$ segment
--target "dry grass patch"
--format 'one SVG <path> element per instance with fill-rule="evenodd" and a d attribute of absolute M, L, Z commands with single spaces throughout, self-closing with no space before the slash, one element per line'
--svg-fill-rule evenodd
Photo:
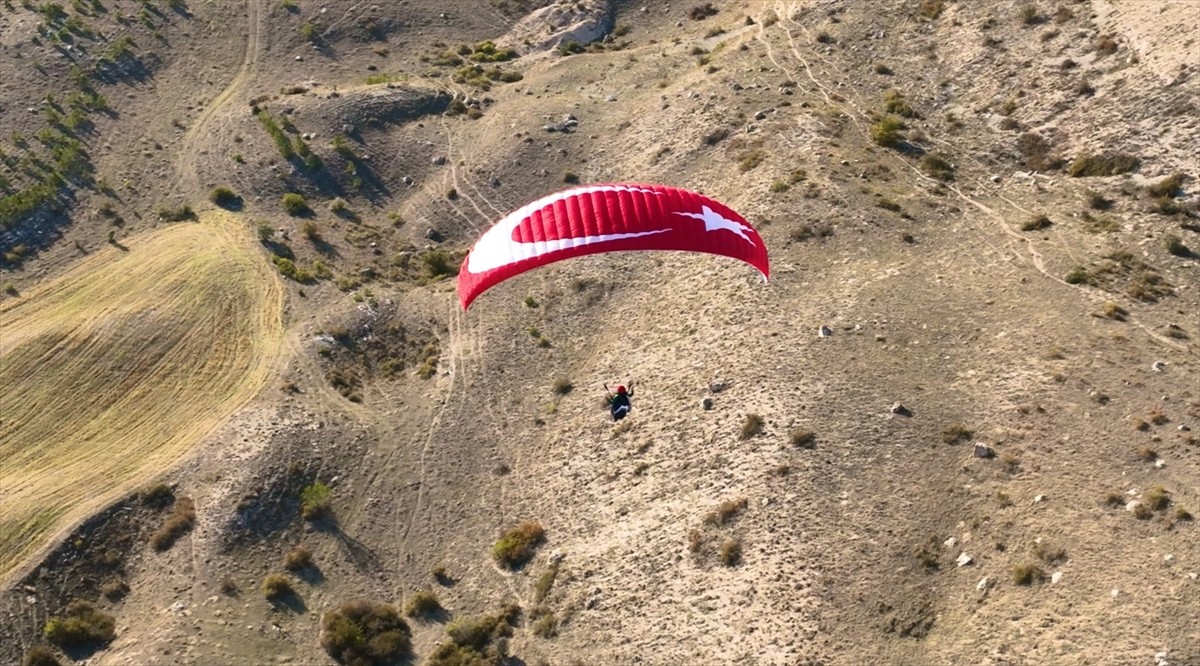
<path fill-rule="evenodd" d="M 0 576 L 41 545 L 46 537 L 163 473 L 216 425 L 258 392 L 282 345 L 282 287 L 273 270 L 261 260 L 259 246 L 242 223 L 224 211 L 210 211 L 198 224 L 172 225 L 122 239 L 129 252 L 107 247 L 91 252 L 61 276 L 30 288 L 22 299 L 0 301 L 5 344 L 0 347 L 0 378 L 5 423 L 22 427 L 0 426 L 0 502 L 10 529 L 0 530 Z"/>
<path fill-rule="evenodd" d="M 307 548 L 301 547 L 297 547 L 286 554 L 284 558 L 284 568 L 293 572 L 302 570 L 313 566 L 314 562 L 312 554 Z"/>

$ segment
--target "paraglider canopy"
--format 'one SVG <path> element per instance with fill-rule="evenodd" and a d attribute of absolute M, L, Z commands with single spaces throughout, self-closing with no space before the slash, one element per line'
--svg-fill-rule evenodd
<path fill-rule="evenodd" d="M 603 252 L 643 250 L 678 250 L 722 255 L 745 261 L 769 278 L 767 251 L 761 237 L 744 218 L 725 205 L 699 193 L 660 185 L 627 183 L 583 186 L 562 191 L 538 199 L 505 216 L 482 234 L 465 259 L 458 277 L 458 294 L 465 310 L 477 296 L 504 280 L 534 268 L 565 259 Z"/>

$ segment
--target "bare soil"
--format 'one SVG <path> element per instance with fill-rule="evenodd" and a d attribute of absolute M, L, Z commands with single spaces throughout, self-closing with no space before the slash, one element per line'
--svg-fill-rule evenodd
<path fill-rule="evenodd" d="M 71 62 L 88 63 L 126 33 L 142 68 L 96 84 L 111 106 L 79 132 L 92 169 L 64 186 L 56 206 L 0 230 L 6 260 L 0 306 L 5 433 L 42 421 L 61 424 L 57 436 L 5 437 L 0 516 L 4 529 L 54 508 L 26 545 L 8 547 L 0 619 L 0 661 L 16 663 L 72 598 L 93 599 L 118 622 L 113 643 L 66 656 L 93 664 L 332 664 L 319 642 L 320 614 L 354 598 L 402 604 L 414 591 L 434 590 L 447 613 L 411 623 L 416 663 L 447 639 L 447 624 L 516 603 L 523 610 L 501 663 L 678 664 L 1200 664 L 1196 616 L 1200 450 L 1198 199 L 1200 21 L 1188 2 L 724 2 L 700 3 L 411 0 L 393 5 L 210 1 L 139 18 L 140 3 L 108 0 L 105 12 L 65 8 L 104 37 L 73 36 L 72 50 L 35 35 L 44 15 L 16 4 L 0 11 L 0 122 L 28 138 L 28 150 L 0 136 L 6 155 L 52 155 L 33 136 L 47 124 L 46 94 L 63 101 L 72 89 Z M 760 229 L 772 256 L 771 282 L 728 260 L 663 253 L 592 256 L 522 275 L 490 291 L 464 314 L 440 265 L 456 265 L 478 234 L 508 210 L 569 184 L 629 180 L 687 186 L 725 201 Z M 61 372 L 24 352 L 27 327 L 78 327 L 87 322 L 52 298 L 60 284 L 100 290 L 88 307 L 127 310 L 117 336 Z M 162 480 L 196 504 L 195 527 L 161 553 L 149 541 L 167 516 L 129 493 Z M 546 529 L 533 561 L 514 572 L 496 565 L 490 550 L 502 531 L 530 519 Z M 516 48 L 521 57 L 494 65 L 522 80 L 485 83 L 460 70 L 485 39 Z M 132 365 L 158 343 L 196 335 L 212 347 L 181 347 L 166 383 Z M 1134 171 L 1099 178 L 1067 175 L 1077 157 L 1135 156 Z M 634 414 L 615 426 L 603 411 L 603 384 L 635 380 Z M 534 39 L 596 24 L 612 35 L 577 53 Z M 305 522 L 299 496 L 317 480 L 332 487 L 332 517 Z M 82 398 L 113 405 L 107 443 L 64 436 L 98 426 Z M 267 573 L 286 573 L 296 593 L 270 602 L 258 588 Z M 904 122 L 891 148 L 873 140 L 886 113 Z M 284 554 L 304 545 L 316 567 L 285 572 Z M 160 212 L 183 203 L 200 218 L 165 227 Z M 1183 173 L 1180 189 L 1156 200 L 1145 185 Z M 129 359 L 129 384 L 104 379 L 111 358 Z M 311 212 L 291 217 L 280 203 L 285 193 L 303 194 Z M 273 255 L 312 275 L 303 282 L 277 275 Z M 1138 519 L 1133 508 L 1163 490 L 1169 502 Z M 238 195 L 225 211 L 209 200 L 218 185 Z M 1031 564 L 1045 577 L 1022 585 L 1013 571 Z M 15 189 L 34 173 L 9 166 L 3 172 Z M 108 600 L 101 587 L 119 579 L 130 593 Z M 264 116 L 279 127 L 290 154 L 266 130 Z M 41 450 L 60 458 L 16 467 Z M 752 414 L 763 431 L 742 436 Z M 557 631 L 533 628 L 548 613 Z"/>

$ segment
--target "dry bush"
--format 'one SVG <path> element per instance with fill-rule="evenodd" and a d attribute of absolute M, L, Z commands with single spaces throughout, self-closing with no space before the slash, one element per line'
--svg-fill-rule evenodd
<path fill-rule="evenodd" d="M 125 597 L 131 591 L 129 586 L 124 580 L 116 580 L 104 584 L 101 588 L 101 593 L 103 597 L 111 601 L 117 601 Z"/>
<path fill-rule="evenodd" d="M 1049 564 L 1053 564 L 1068 559 L 1066 552 L 1063 548 L 1051 545 L 1044 541 L 1036 542 L 1033 549 L 1034 555 L 1043 561 Z"/>
<path fill-rule="evenodd" d="M 1153 511 L 1164 511 L 1170 504 L 1170 493 L 1162 485 L 1155 485 L 1144 495 L 1145 505 Z"/>
<path fill-rule="evenodd" d="M 151 543 L 155 550 L 162 551 L 169 549 L 179 538 L 193 529 L 196 517 L 195 509 L 193 500 L 187 497 L 180 497 L 175 500 L 172 512 L 161 527 L 151 536 Z"/>
<path fill-rule="evenodd" d="M 273 600 L 295 593 L 289 580 L 284 574 L 273 573 L 264 577 L 261 587 L 262 592 L 267 599 Z"/>
<path fill-rule="evenodd" d="M 505 532 L 494 545 L 492 551 L 493 557 L 503 566 L 510 569 L 520 568 L 532 558 L 536 547 L 544 541 L 544 528 L 537 522 L 525 521 Z"/>
<path fill-rule="evenodd" d="M 43 645 L 34 645 L 26 651 L 22 662 L 22 666 L 63 666 L 58 657 L 53 650 Z"/>
<path fill-rule="evenodd" d="M 941 14 L 944 7 L 944 0 L 922 0 L 919 10 L 921 16 L 930 19 L 937 19 Z"/>
<path fill-rule="evenodd" d="M 1033 231 L 1046 229 L 1053 225 L 1053 223 L 1048 216 L 1041 214 L 1043 215 L 1038 215 L 1022 223 L 1020 229 L 1023 231 Z"/>
<path fill-rule="evenodd" d="M 239 591 L 239 587 L 236 581 L 231 576 L 224 576 L 220 582 L 219 586 L 222 593 L 228 596 L 236 596 Z"/>
<path fill-rule="evenodd" d="M 159 483 L 142 490 L 138 493 L 139 500 L 144 504 L 156 508 L 164 508 L 172 503 L 175 498 L 173 489 L 167 483 Z"/>
<path fill-rule="evenodd" d="M 946 181 L 954 180 L 954 166 L 943 157 L 935 153 L 929 153 L 922 157 L 918 164 L 920 169 L 928 175 L 939 180 Z"/>
<path fill-rule="evenodd" d="M 378 602 L 352 601 L 324 614 L 321 618 L 321 645 L 332 658 L 339 663 L 360 666 L 397 663 L 411 656 L 411 631 L 394 606 Z"/>
<path fill-rule="evenodd" d="M 798 428 L 792 430 L 790 434 L 790 440 L 793 446 L 798 448 L 811 449 L 816 448 L 816 436 L 814 432 L 806 429 Z"/>
<path fill-rule="evenodd" d="M 289 571 L 299 571 L 313 566 L 314 562 L 311 552 L 307 548 L 301 547 L 297 547 L 286 554 L 284 558 L 284 567 Z"/>
<path fill-rule="evenodd" d="M 547 597 L 557 576 L 560 564 L 556 561 L 551 563 L 538 579 L 535 585 L 535 601 L 540 603 Z"/>
<path fill-rule="evenodd" d="M 1046 578 L 1045 572 L 1037 564 L 1031 563 L 1021 563 L 1013 566 L 1011 570 L 1014 583 L 1025 586 L 1043 582 Z"/>
<path fill-rule="evenodd" d="M 404 614 L 409 617 L 427 617 L 432 616 L 443 610 L 443 609 L 436 595 L 429 591 L 422 590 L 415 592 L 409 596 L 404 609 Z"/>
<path fill-rule="evenodd" d="M 565 395 L 571 392 L 574 387 L 572 382 L 569 379 L 563 378 L 555 380 L 552 388 L 554 393 L 558 395 Z"/>
<path fill-rule="evenodd" d="M 1039 134 L 1029 132 L 1018 136 L 1017 147 L 1022 156 L 1022 164 L 1028 169 L 1039 172 L 1046 172 L 1056 170 L 1064 165 L 1064 160 L 1054 150 L 1053 145 Z"/>
<path fill-rule="evenodd" d="M 729 500 L 722 503 L 715 509 L 706 515 L 704 519 L 705 524 L 717 526 L 729 523 L 748 507 L 748 498 L 740 498 L 736 500 Z"/>
<path fill-rule="evenodd" d="M 731 567 L 740 563 L 742 555 L 742 546 L 740 540 L 735 538 L 725 541 L 722 545 L 719 552 L 719 560 L 726 566 Z"/>
<path fill-rule="evenodd" d="M 757 435 L 763 432 L 765 423 L 763 419 L 760 415 L 751 413 L 747 415 L 741 427 L 740 436 L 740 440 L 748 440 Z"/>
<path fill-rule="evenodd" d="M 1118 175 L 1136 170 L 1140 164 L 1140 159 L 1126 153 L 1112 153 L 1097 155 L 1081 155 L 1072 162 L 1067 169 L 1068 176 L 1076 177 L 1098 177 Z"/>
<path fill-rule="evenodd" d="M 1123 507 L 1126 502 L 1125 496 L 1120 493 L 1114 492 L 1110 492 L 1105 495 L 1103 503 L 1107 508 L 1116 508 Z"/>
<path fill-rule="evenodd" d="M 975 433 L 961 424 L 952 424 L 943 428 L 942 437 L 942 441 L 947 444 L 956 444 L 960 442 L 971 440 Z"/>
<path fill-rule="evenodd" d="M 548 639 L 557 636 L 558 630 L 558 621 L 553 613 L 546 613 L 537 619 L 531 627 L 532 632 L 539 637 Z"/>

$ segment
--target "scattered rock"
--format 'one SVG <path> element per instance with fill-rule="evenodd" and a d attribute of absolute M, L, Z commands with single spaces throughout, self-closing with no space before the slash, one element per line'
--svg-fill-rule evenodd
<path fill-rule="evenodd" d="M 890 409 L 891 413 L 902 416 L 909 417 L 913 416 L 913 411 L 899 402 L 895 402 Z"/>
<path fill-rule="evenodd" d="M 1174 554 L 1164 554 L 1163 557 L 1164 562 L 1170 563 L 1174 558 Z"/>
<path fill-rule="evenodd" d="M 1152 370 L 1156 372 L 1162 372 L 1166 365 L 1164 361 L 1160 360 L 1156 360 L 1152 365 Z"/>
<path fill-rule="evenodd" d="M 1134 511 L 1143 503 L 1139 500 L 1132 500 L 1125 505 L 1125 509 L 1130 512 Z"/>
<path fill-rule="evenodd" d="M 1052 584 L 1057 584 L 1062 578 L 1063 574 L 1060 570 L 1052 573 L 1050 579 Z"/>
<path fill-rule="evenodd" d="M 413 186 L 414 184 L 414 180 L 409 176 L 404 176 L 402 179 L 403 184 L 407 185 L 408 186 Z"/>
<path fill-rule="evenodd" d="M 956 560 L 956 565 L 959 567 L 967 566 L 973 563 L 973 559 L 966 552 L 962 552 Z"/>
<path fill-rule="evenodd" d="M 1040 503 L 1045 501 L 1047 497 L 1047 496 L 1043 494 L 1039 494 L 1034 497 L 1033 502 L 1036 503 Z"/>
<path fill-rule="evenodd" d="M 989 459 L 994 457 L 996 452 L 987 445 L 980 443 L 975 443 L 974 446 L 973 453 L 974 457 Z"/>
<path fill-rule="evenodd" d="M 1160 458 L 1155 461 L 1154 466 L 1158 469 L 1162 469 L 1165 465 L 1165 460 L 1164 460 Z"/>
<path fill-rule="evenodd" d="M 944 542 L 944 546 L 948 548 L 954 547 L 958 542 L 956 538 L 952 536 Z"/>
<path fill-rule="evenodd" d="M 433 228 L 428 228 L 425 235 L 426 238 L 435 242 L 441 242 L 444 240 L 444 236 L 437 230 Z"/>
<path fill-rule="evenodd" d="M 823 338 L 832 336 L 832 331 L 829 327 L 825 325 L 821 325 L 818 330 L 819 337 Z"/>
<path fill-rule="evenodd" d="M 727 388 L 727 383 L 723 380 L 715 379 L 710 382 L 708 387 L 711 393 L 719 393 L 723 391 Z"/>
<path fill-rule="evenodd" d="M 984 591 L 988 589 L 991 585 L 990 581 L 988 577 L 984 577 L 979 580 L 975 588 L 980 591 Z"/>
<path fill-rule="evenodd" d="M 444 165 L 447 160 L 445 156 L 439 155 L 432 158 L 432 165 Z"/>
<path fill-rule="evenodd" d="M 706 411 L 713 409 L 713 400 L 709 397 L 704 397 L 700 402 L 701 408 Z"/>

